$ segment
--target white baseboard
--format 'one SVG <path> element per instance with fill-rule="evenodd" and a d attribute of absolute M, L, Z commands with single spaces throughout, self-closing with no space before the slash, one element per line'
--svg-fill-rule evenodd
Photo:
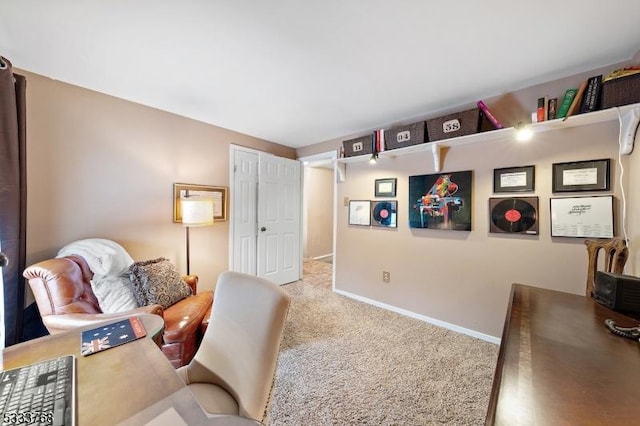
<path fill-rule="evenodd" d="M 441 327 L 495 344 L 500 344 L 501 339 L 487 334 L 481 333 L 452 324 L 426 316 L 393 306 L 371 299 L 340 290 L 334 289 L 335 293 L 378 307 L 384 309 L 398 313 L 402 315 L 416 319 Z"/>
<path fill-rule="evenodd" d="M 318 256 L 311 258 L 314 260 L 320 260 L 334 256 L 333 255 L 331 252 L 330 254 L 320 255 L 322 256 Z"/>

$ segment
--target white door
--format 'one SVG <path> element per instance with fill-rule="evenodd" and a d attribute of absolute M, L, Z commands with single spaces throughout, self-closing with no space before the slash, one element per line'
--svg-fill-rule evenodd
<path fill-rule="evenodd" d="M 258 153 L 234 149 L 232 153 L 233 190 L 231 192 L 231 219 L 232 231 L 231 270 L 256 275 L 257 271 L 257 263 L 256 259 L 257 251 L 257 208 L 258 164 L 259 158 Z"/>
<path fill-rule="evenodd" d="M 283 284 L 295 281 L 301 278 L 301 167 L 299 161 L 282 158 L 248 149 L 232 148 L 232 169 L 231 212 L 230 265 L 232 270 L 260 276 L 278 284 Z"/>
<path fill-rule="evenodd" d="M 301 240 L 300 236 L 301 228 L 301 162 L 265 154 L 260 154 L 259 168 L 258 217 L 258 251 L 257 260 L 258 276 L 264 277 L 275 283 L 283 284 L 295 281 L 300 278 L 301 250 Z"/>

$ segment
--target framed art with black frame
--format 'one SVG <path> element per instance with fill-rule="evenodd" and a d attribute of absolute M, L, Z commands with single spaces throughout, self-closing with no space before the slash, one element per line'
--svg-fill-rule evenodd
<path fill-rule="evenodd" d="M 530 165 L 528 166 L 502 168 L 494 169 L 493 188 L 494 193 L 528 192 L 533 192 L 535 188 L 535 165 Z"/>
<path fill-rule="evenodd" d="M 507 197 L 503 198 L 489 198 L 489 214 L 490 218 L 489 229 L 489 233 L 517 233 L 531 235 L 538 235 L 539 224 L 538 205 L 538 197 Z"/>
<path fill-rule="evenodd" d="M 375 179 L 375 197 L 396 197 L 396 186 L 397 178 L 386 178 L 384 179 Z"/>
<path fill-rule="evenodd" d="M 599 160 L 582 161 L 576 162 L 554 163 L 552 170 L 552 192 L 604 191 L 610 190 L 610 159 L 601 159 Z"/>
<path fill-rule="evenodd" d="M 397 200 L 387 200 L 383 201 L 372 201 L 371 206 L 371 226 L 393 228 L 397 228 Z"/>
<path fill-rule="evenodd" d="M 553 198 L 550 199 L 550 210 L 551 232 L 551 237 L 597 238 L 612 238 L 614 234 L 613 196 L 596 196 Z"/>

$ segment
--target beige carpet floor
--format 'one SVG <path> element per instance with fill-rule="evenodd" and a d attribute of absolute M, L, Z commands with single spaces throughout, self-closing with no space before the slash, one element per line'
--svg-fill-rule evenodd
<path fill-rule="evenodd" d="M 314 261 L 304 261 L 304 279 L 282 287 L 293 297 L 285 329 L 272 397 L 269 416 L 269 425 L 480 425 L 484 423 L 498 350 L 496 345 L 344 297 L 331 291 L 331 264 Z"/>

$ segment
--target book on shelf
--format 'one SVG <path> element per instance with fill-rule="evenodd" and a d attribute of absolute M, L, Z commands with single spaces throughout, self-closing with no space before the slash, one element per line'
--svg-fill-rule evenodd
<path fill-rule="evenodd" d="M 477 104 L 478 108 L 482 111 L 484 115 L 494 127 L 496 129 L 501 129 L 504 127 L 490 111 L 486 104 L 481 100 L 477 102 Z"/>
<path fill-rule="evenodd" d="M 562 120 L 566 120 L 570 116 L 575 114 L 579 112 L 579 106 L 582 100 L 587 84 L 587 80 L 584 80 L 580 85 L 568 111 L 566 115 Z"/>
<path fill-rule="evenodd" d="M 139 317 L 134 316 L 87 330 L 81 332 L 81 352 L 83 356 L 87 356 L 99 352 L 136 340 L 147 335 L 143 323 Z"/>
<path fill-rule="evenodd" d="M 577 93 L 578 88 L 571 88 L 566 90 L 561 103 L 557 111 L 556 118 L 564 118 L 566 115 Z"/>
<path fill-rule="evenodd" d="M 376 152 L 383 152 L 385 151 L 384 130 L 385 129 L 379 129 L 375 131 L 376 145 Z"/>
<path fill-rule="evenodd" d="M 537 122 L 540 122 L 545 121 L 546 117 L 546 98 L 544 97 L 540 97 L 537 101 L 537 110 L 536 108 L 537 116 Z"/>
<path fill-rule="evenodd" d="M 374 130 L 371 135 L 372 151 L 373 153 L 377 153 L 385 151 L 384 140 L 384 130 L 382 129 L 377 129 L 379 130 Z"/>
<path fill-rule="evenodd" d="M 591 77 L 587 80 L 587 86 L 585 90 L 584 95 L 580 107 L 580 113 L 590 112 L 595 111 L 599 109 L 601 88 L 602 82 L 602 75 L 599 75 Z"/>
<path fill-rule="evenodd" d="M 547 120 L 552 120 L 556 118 L 557 114 L 557 107 L 558 99 L 556 98 L 551 98 L 548 100 L 547 107 Z"/>

